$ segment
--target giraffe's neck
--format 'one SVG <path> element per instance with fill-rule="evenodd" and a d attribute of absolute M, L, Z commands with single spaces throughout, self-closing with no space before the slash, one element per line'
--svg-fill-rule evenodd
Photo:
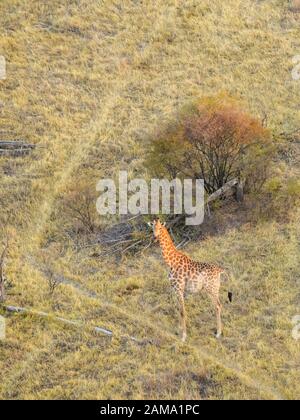
<path fill-rule="evenodd" d="M 163 257 L 167 265 L 171 267 L 175 267 L 178 263 L 178 257 L 182 256 L 182 253 L 176 249 L 176 248 L 166 228 L 164 228 L 163 233 L 159 236 L 159 240 L 160 246 L 162 250 Z"/>

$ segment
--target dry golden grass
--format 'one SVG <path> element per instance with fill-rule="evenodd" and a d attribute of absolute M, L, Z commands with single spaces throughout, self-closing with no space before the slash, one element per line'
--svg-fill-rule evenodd
<path fill-rule="evenodd" d="M 118 168 L 142 171 L 143 141 L 148 134 L 191 98 L 225 91 L 243 101 L 253 114 L 261 117 L 267 112 L 269 128 L 281 131 L 296 129 L 299 123 L 300 83 L 291 79 L 292 57 L 300 52 L 299 15 L 292 12 L 288 1 L 255 2 L 248 0 L 211 1 L 99 2 L 84 0 L 61 2 L 2 0 L 0 8 L 0 52 L 7 60 L 7 80 L 0 82 L 0 138 L 23 138 L 40 146 L 31 156 L 21 159 L 0 158 L 1 177 L 0 194 L 1 205 L 0 222 L 4 223 L 11 214 L 11 242 L 7 273 L 14 286 L 8 304 L 30 307 L 112 329 L 115 333 L 112 340 L 37 317 L 7 314 L 7 340 L 0 342 L 0 398 L 219 398 L 298 398 L 300 394 L 299 381 L 299 343 L 292 338 L 291 318 L 299 313 L 299 210 L 289 223 L 269 221 L 239 227 L 189 246 L 187 251 L 197 259 L 222 262 L 232 272 L 235 297 L 233 305 L 224 305 L 225 336 L 220 342 L 213 338 L 214 316 L 208 302 L 200 297 L 191 298 L 187 304 L 189 316 L 189 341 L 183 345 L 177 339 L 177 315 L 158 250 L 152 249 L 141 258 L 129 257 L 120 261 L 93 258 L 91 248 L 75 249 L 60 203 L 75 183 L 88 180 L 93 187 L 101 176 L 114 176 Z M 50 298 L 43 268 L 45 264 L 74 283 L 60 285 Z M 276 167 L 276 175 L 283 178 L 287 172 L 298 176 L 297 162 L 290 165 L 283 161 Z M 140 339 L 148 337 L 152 342 L 141 346 L 127 339 L 131 334 Z M 96 297 L 88 296 L 86 289 L 96 292 Z"/>

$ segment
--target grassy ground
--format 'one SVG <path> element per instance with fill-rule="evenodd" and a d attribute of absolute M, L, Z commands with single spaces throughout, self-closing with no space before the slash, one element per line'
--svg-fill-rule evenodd
<path fill-rule="evenodd" d="M 280 131 L 297 129 L 299 123 L 300 83 L 291 78 L 292 58 L 300 52 L 299 15 L 291 12 L 287 1 L 277 0 L 256 2 L 248 0 L 211 1 L 101 2 L 86 0 L 58 2 L 3 0 L 0 6 L 0 52 L 7 60 L 7 80 L 0 82 L 0 138 L 22 138 L 40 146 L 30 157 L 19 159 L 0 158 L 1 177 L 0 194 L 1 205 L 0 222 L 5 223 L 9 214 L 11 242 L 7 274 L 14 287 L 7 303 L 42 310 L 71 319 L 112 329 L 115 334 L 112 339 L 33 316 L 7 315 L 7 339 L 0 342 L 0 398 L 7 398 L 234 398 L 298 398 L 300 394 L 299 381 L 299 343 L 293 339 L 291 319 L 299 313 L 299 211 L 288 221 L 275 221 L 268 217 L 255 225 L 246 223 L 188 246 L 187 252 L 195 258 L 220 262 L 230 269 L 235 299 L 233 305 L 224 304 L 225 335 L 221 341 L 216 341 L 212 335 L 215 325 L 214 314 L 208 302 L 200 296 L 188 300 L 189 338 L 184 346 L 177 338 L 177 311 L 166 280 L 166 272 L 158 250 L 152 248 L 142 258 L 128 257 L 120 261 L 95 258 L 91 249 L 74 247 L 67 220 L 59 204 L 74 186 L 84 180 L 94 187 L 101 176 L 113 176 L 118 169 L 142 171 L 143 142 L 147 134 L 193 97 L 226 91 L 242 100 L 255 116 L 267 114 L 269 127 Z M 49 266 L 69 282 L 60 285 L 50 298 L 44 267 Z M 276 174 L 283 178 L 287 172 L 298 176 L 299 161 L 279 162 Z M 129 336 L 151 340 L 137 344 Z"/>

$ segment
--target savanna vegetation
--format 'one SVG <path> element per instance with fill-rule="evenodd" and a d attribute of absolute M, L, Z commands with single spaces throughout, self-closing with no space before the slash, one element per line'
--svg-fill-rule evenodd
<path fill-rule="evenodd" d="M 300 172 L 300 82 L 292 77 L 293 59 L 300 51 L 299 13 L 295 4 L 286 0 L 256 1 L 245 0 L 211 1 L 125 1 L 121 2 L 81 0 L 62 2 L 3 0 L 0 5 L 0 53 L 7 62 L 7 78 L 0 81 L 0 140 L 22 140 L 36 147 L 19 157 L 0 153 L 0 258 L 0 296 L 5 302 L 0 311 L 6 322 L 6 339 L 0 341 L 0 399 L 90 398 L 299 399 L 299 342 L 292 333 L 294 317 L 299 314 Z M 171 218 L 167 219 L 172 235 L 190 256 L 201 261 L 216 262 L 227 268 L 234 297 L 233 304 L 226 303 L 226 291 L 222 295 L 224 306 L 224 337 L 218 341 L 213 336 L 215 322 L 213 308 L 200 294 L 187 301 L 189 339 L 184 345 L 177 335 L 177 306 L 168 284 L 166 268 L 143 218 L 100 217 L 96 211 L 97 183 L 100 178 L 116 178 L 119 170 L 127 170 L 131 178 L 156 176 L 205 178 L 207 197 L 233 178 L 238 178 L 244 186 L 244 200 L 240 202 L 233 197 L 222 197 L 212 203 L 203 225 L 190 231 L 183 230 Z M 25 308 L 34 312 L 16 313 L 7 311 L 5 305 Z M 94 326 L 112 331 L 112 336 L 95 330 Z M 56 317 L 75 322 L 69 325 Z"/>
<path fill-rule="evenodd" d="M 247 183 L 260 189 L 266 179 L 268 166 L 272 157 L 270 135 L 261 122 L 242 111 L 241 106 L 225 96 L 219 96 L 210 98 L 204 98 L 191 105 L 178 116 L 178 121 L 171 121 L 166 129 L 161 131 L 150 141 L 149 156 L 147 160 L 147 165 L 153 174 L 159 176 L 168 175 L 173 178 L 181 176 L 194 179 L 203 179 L 206 192 L 210 195 L 224 186 L 227 182 L 236 177 L 245 179 Z"/>

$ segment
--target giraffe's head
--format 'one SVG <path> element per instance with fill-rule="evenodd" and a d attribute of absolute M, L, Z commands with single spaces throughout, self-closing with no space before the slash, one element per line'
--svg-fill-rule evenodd
<path fill-rule="evenodd" d="M 159 238 L 164 231 L 166 230 L 165 225 L 165 223 L 162 224 L 160 220 L 158 219 L 151 222 L 148 223 L 148 224 L 153 230 L 154 235 L 156 239 L 160 239 Z"/>

